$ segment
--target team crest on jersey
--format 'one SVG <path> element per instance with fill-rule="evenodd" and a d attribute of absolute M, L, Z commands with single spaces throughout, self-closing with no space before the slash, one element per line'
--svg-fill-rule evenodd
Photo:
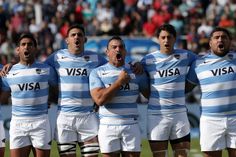
<path fill-rule="evenodd" d="M 62 55 L 61 59 L 65 59 L 69 57 L 63 56 Z"/>
<path fill-rule="evenodd" d="M 88 62 L 90 60 L 90 56 L 84 56 L 84 59 Z"/>
<path fill-rule="evenodd" d="M 180 55 L 179 54 L 175 54 L 174 56 L 176 59 L 180 59 Z"/>
<path fill-rule="evenodd" d="M 231 61 L 234 57 L 234 55 L 232 54 L 228 54 L 228 57 Z"/>
<path fill-rule="evenodd" d="M 40 74 L 42 70 L 40 69 L 36 69 L 36 73 L 39 74 Z"/>

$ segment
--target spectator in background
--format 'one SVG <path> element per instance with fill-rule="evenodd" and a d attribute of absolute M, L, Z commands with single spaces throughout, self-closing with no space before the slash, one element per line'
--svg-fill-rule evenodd
<path fill-rule="evenodd" d="M 188 33 L 192 31 L 191 24 L 197 31 L 204 18 L 213 22 L 213 26 L 218 26 L 221 16 L 225 13 L 230 16 L 228 17 L 235 22 L 236 19 L 234 15 L 235 9 L 235 1 L 228 1 L 224 6 L 218 4 L 217 0 L 192 1 L 190 0 L 175 1 L 171 0 L 126 0 L 118 1 L 112 0 L 94 1 L 90 0 L 84 1 L 81 0 L 77 1 L 70 1 L 66 0 L 60 1 L 52 0 L 54 1 L 43 1 L 35 8 L 32 1 L 11 0 L 10 3 L 5 0 L 2 3 L 2 10 L 0 2 L 0 27 L 4 27 L 4 31 L 8 33 L 8 37 L 14 46 L 15 48 L 17 36 L 21 33 L 29 31 L 30 19 L 39 19 L 48 22 L 53 18 L 56 28 L 50 27 L 54 35 L 53 38 L 53 49 L 56 50 L 64 47 L 64 36 L 60 34 L 60 30 L 69 28 L 63 26 L 63 23 L 69 22 L 69 26 L 74 23 L 84 24 L 89 32 L 88 35 L 98 36 L 107 35 L 137 36 L 147 37 L 151 37 L 160 21 L 169 22 L 175 26 L 182 43 L 178 44 L 177 46 L 182 45 L 191 50 L 197 53 L 199 48 L 200 50 L 202 45 L 198 45 L 198 37 L 195 41 L 189 40 L 185 40 Z M 108 19 L 109 26 L 109 30 L 104 33 L 100 32 L 99 27 L 104 19 Z M 164 16 L 157 18 L 154 12 L 161 11 Z M 229 27 L 229 31 L 236 35 L 236 27 Z M 181 14 L 182 19 L 176 18 L 176 11 Z M 44 48 L 45 46 L 43 42 L 39 43 L 39 48 Z M 38 39 L 40 33 L 42 28 L 34 36 Z M 191 43 L 196 41 L 196 46 Z M 38 3 L 38 0 L 34 2 Z M 21 14 L 20 16 L 15 14 Z M 150 19 L 152 20 L 150 24 Z"/>

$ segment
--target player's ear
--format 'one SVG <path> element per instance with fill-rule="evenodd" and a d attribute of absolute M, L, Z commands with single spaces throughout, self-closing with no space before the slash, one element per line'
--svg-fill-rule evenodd
<path fill-rule="evenodd" d="M 84 43 L 88 42 L 87 41 L 87 37 L 84 38 Z"/>
<path fill-rule="evenodd" d="M 19 55 L 19 51 L 20 47 L 18 45 L 15 49 L 17 55 Z"/>
<path fill-rule="evenodd" d="M 66 44 L 69 44 L 67 36 L 65 40 Z"/>
<path fill-rule="evenodd" d="M 105 52 L 108 57 L 109 57 L 109 52 L 107 48 Z"/>

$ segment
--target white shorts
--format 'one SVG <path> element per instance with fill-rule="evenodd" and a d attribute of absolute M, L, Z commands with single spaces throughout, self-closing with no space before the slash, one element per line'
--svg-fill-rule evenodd
<path fill-rule="evenodd" d="M 26 117 L 22 118 L 16 117 L 12 117 L 12 119 L 10 123 L 10 128 L 9 132 L 10 136 L 10 149 L 22 148 L 23 147 L 31 145 L 35 148 L 47 150 L 51 148 L 50 142 L 52 141 L 51 130 L 48 115 L 43 116 L 31 118 Z"/>
<path fill-rule="evenodd" d="M 181 138 L 189 134 L 190 132 L 190 126 L 186 112 L 180 112 L 182 113 L 169 114 L 163 115 L 155 114 L 157 115 L 151 114 L 149 114 L 148 117 L 148 129 L 147 131 L 148 135 L 148 139 L 151 140 L 162 141 L 169 140 L 173 140 Z"/>
<path fill-rule="evenodd" d="M 3 147 L 5 147 L 5 131 L 3 126 L 3 122 L 4 121 L 0 120 L 0 148 Z"/>
<path fill-rule="evenodd" d="M 222 150 L 226 148 L 236 148 L 236 117 L 227 117 L 229 118 L 221 117 L 211 117 L 201 116 L 200 121 L 200 139 L 201 151 L 213 151 Z"/>
<path fill-rule="evenodd" d="M 98 132 L 98 118 L 96 114 L 95 113 L 91 113 L 86 115 L 80 116 L 82 115 L 68 115 L 61 113 L 59 113 L 57 119 L 56 129 L 55 134 L 56 141 L 59 143 L 81 142 L 85 142 L 97 136 Z"/>
<path fill-rule="evenodd" d="M 121 150 L 121 151 L 140 152 L 141 150 L 141 133 L 140 128 L 138 124 L 133 124 L 129 125 L 100 125 L 99 128 L 99 132 L 98 137 L 100 149 L 101 153 L 108 153 L 115 152 Z"/>

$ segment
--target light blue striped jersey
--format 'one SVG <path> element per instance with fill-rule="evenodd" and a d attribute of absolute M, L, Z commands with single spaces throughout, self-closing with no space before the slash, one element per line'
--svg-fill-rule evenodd
<path fill-rule="evenodd" d="M 85 51 L 78 55 L 74 55 L 69 53 L 67 49 L 63 49 L 54 53 L 47 58 L 46 63 L 50 65 L 55 68 L 59 77 L 59 91 L 58 110 L 65 113 L 72 114 L 79 114 L 83 113 L 86 114 L 92 111 L 94 103 L 91 97 L 89 89 L 89 75 L 92 69 L 104 64 L 108 61 L 104 58 L 96 53 L 89 51 Z"/>
<path fill-rule="evenodd" d="M 31 66 L 26 66 L 20 63 L 13 65 L 7 76 L 2 78 L 3 84 L 2 90 L 7 91 L 11 91 L 12 109 L 12 115 L 20 117 L 33 117 L 43 115 L 48 113 L 48 103 L 49 85 L 57 85 L 57 76 L 55 70 L 51 67 L 46 64 L 34 62 Z"/>
<path fill-rule="evenodd" d="M 191 67 L 189 75 L 189 81 L 196 84 L 200 84 L 201 94 L 201 114 L 205 116 L 220 116 L 225 117 L 232 116 L 236 116 L 236 52 L 230 52 L 222 58 L 218 56 L 213 53 L 210 53 L 200 58 L 194 62 L 193 67 Z"/>
<path fill-rule="evenodd" d="M 2 120 L 1 107 L 1 103 L 0 106 L 0 120 Z M 0 84 L 1 89 L 2 87 L 2 79 L 1 77 Z M 4 67 L 2 66 L 4 65 L 0 64 L 0 70 Z"/>
<path fill-rule="evenodd" d="M 119 92 L 118 90 L 116 94 L 111 100 L 111 101 L 104 105 L 99 107 L 99 110 L 100 124 L 110 124 L 108 125 L 124 124 L 137 123 L 137 119 L 138 115 L 137 103 L 136 102 L 139 95 L 139 91 L 143 91 L 144 90 L 149 86 L 146 74 L 141 75 L 137 75 L 133 74 L 128 64 L 124 66 L 120 67 L 116 67 L 112 65 L 109 63 L 106 64 L 97 68 L 91 72 L 89 80 L 90 84 L 90 90 L 94 89 L 95 88 L 103 88 L 108 87 L 117 80 L 118 77 L 121 71 L 123 70 L 127 71 L 131 78 L 130 82 L 121 86 Z"/>
<path fill-rule="evenodd" d="M 186 112 L 185 99 L 185 84 L 186 78 L 189 68 L 194 60 L 196 59 L 196 55 L 189 51 L 180 49 L 175 49 L 172 54 L 168 55 L 161 53 L 159 50 L 155 52 L 148 54 L 143 58 L 141 62 L 145 69 L 148 73 L 150 78 L 151 90 L 148 107 L 148 112 L 152 114 L 168 114 L 180 112 Z"/>

